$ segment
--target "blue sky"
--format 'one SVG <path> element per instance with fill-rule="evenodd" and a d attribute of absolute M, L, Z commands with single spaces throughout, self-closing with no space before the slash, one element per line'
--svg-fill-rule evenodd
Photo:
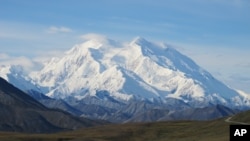
<path fill-rule="evenodd" d="M 250 0 L 128 0 L 124 1 L 112 0 L 31 0 L 0 0 L 0 64 L 20 64 L 31 67 L 34 65 L 34 60 L 41 60 L 62 52 L 70 48 L 74 45 L 82 42 L 81 36 L 90 33 L 102 34 L 110 38 L 122 41 L 128 41 L 137 36 L 141 36 L 149 40 L 165 42 L 175 46 L 178 50 L 192 58 L 200 65 L 222 81 L 235 88 L 240 89 L 250 93 L 250 7 Z"/>

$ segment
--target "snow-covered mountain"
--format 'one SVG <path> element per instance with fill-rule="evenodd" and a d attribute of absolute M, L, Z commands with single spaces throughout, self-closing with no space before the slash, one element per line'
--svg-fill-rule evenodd
<path fill-rule="evenodd" d="M 91 39 L 81 44 L 75 46 L 70 50 L 65 53 L 64 57 L 60 58 L 54 58 L 44 66 L 42 70 L 38 72 L 33 72 L 30 76 L 36 84 L 43 88 L 41 91 L 50 97 L 61 99 L 73 98 L 79 100 L 91 97 L 106 101 L 113 100 L 125 103 L 129 101 L 146 101 L 154 103 L 165 103 L 170 99 L 175 99 L 180 100 L 188 104 L 192 107 L 203 107 L 211 105 L 221 104 L 230 107 L 240 107 L 249 106 L 249 99 L 223 84 L 206 71 L 200 67 L 193 61 L 173 48 L 163 44 L 156 44 L 139 37 L 128 43 L 119 43 L 109 39 L 101 40 L 95 39 Z M 100 92 L 105 92 L 105 94 L 100 94 Z"/>
<path fill-rule="evenodd" d="M 191 119 L 211 119 L 220 117 L 226 113 L 229 115 L 238 112 L 233 110 L 229 111 L 226 107 L 233 109 L 241 109 L 250 108 L 250 96 L 242 91 L 232 89 L 219 81 L 189 58 L 179 52 L 173 47 L 163 44 L 154 43 L 139 37 L 128 43 L 123 43 L 108 39 L 92 38 L 81 44 L 76 45 L 68 51 L 60 58 L 53 58 L 45 64 L 42 70 L 26 74 L 20 66 L 0 66 L 0 76 L 20 89 L 26 92 L 45 105 L 49 107 L 65 110 L 73 114 L 91 118 L 103 119 L 115 122 L 140 121 L 147 119 L 161 120 L 166 119 Z M 194 113 L 199 113 L 203 109 L 210 109 L 210 115 L 206 116 L 205 112 L 202 117 L 198 114 L 194 116 Z M 227 106 L 222 109 L 219 105 Z M 145 115 L 149 116 L 144 119 Z M 184 115 L 179 113 L 187 113 Z"/>
<path fill-rule="evenodd" d="M 23 91 L 28 92 L 30 90 L 36 91 L 39 92 L 41 91 L 34 81 L 25 73 L 22 67 L 23 66 L 14 65 L 16 66 L 0 66 L 0 77 L 1 77 L 6 80 L 10 83 L 14 85 L 16 87 Z"/>

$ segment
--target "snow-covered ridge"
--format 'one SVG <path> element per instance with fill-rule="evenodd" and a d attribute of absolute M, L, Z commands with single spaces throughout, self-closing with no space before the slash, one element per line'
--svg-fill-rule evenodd
<path fill-rule="evenodd" d="M 22 67 L 23 66 L 1 66 L 0 69 L 0 77 L 4 78 L 6 80 L 10 83 L 22 90 L 25 91 L 32 90 L 37 91 L 41 91 L 34 81 L 29 77 L 27 76 Z"/>
<path fill-rule="evenodd" d="M 51 59 L 44 67 L 41 71 L 31 73 L 27 78 L 31 78 L 26 82 L 32 82 L 42 92 L 51 97 L 62 99 L 72 97 L 78 99 L 82 99 L 88 96 L 102 98 L 97 95 L 97 91 L 106 91 L 111 98 L 120 101 L 139 100 L 156 101 L 160 101 L 164 103 L 166 99 L 171 98 L 179 99 L 196 107 L 204 107 L 213 104 L 223 104 L 231 107 L 238 106 L 250 106 L 249 100 L 246 95 L 239 94 L 238 92 L 228 87 L 219 81 L 189 58 L 173 48 L 165 45 L 160 45 L 139 37 L 128 43 L 121 43 L 108 39 L 88 39 L 83 43 L 75 46 L 65 53 L 64 57 Z M 6 78 L 8 76 L 2 76 Z"/>

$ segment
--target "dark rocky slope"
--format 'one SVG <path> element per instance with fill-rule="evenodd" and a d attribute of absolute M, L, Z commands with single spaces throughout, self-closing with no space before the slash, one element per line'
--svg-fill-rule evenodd
<path fill-rule="evenodd" d="M 103 124 L 105 122 L 90 120 L 85 118 L 81 118 L 75 117 L 68 113 L 60 110 L 52 109 L 46 107 L 31 97 L 15 87 L 4 80 L 5 79 L 0 78 L 0 131 L 15 131 L 19 132 L 42 133 L 48 133 L 66 130 L 70 130 L 75 129 L 87 127 Z"/>

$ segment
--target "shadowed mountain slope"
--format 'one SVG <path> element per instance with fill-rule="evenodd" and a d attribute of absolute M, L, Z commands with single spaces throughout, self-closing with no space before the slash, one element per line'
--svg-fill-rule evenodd
<path fill-rule="evenodd" d="M 69 130 L 98 125 L 102 124 L 104 122 L 90 120 L 83 118 L 78 118 L 73 116 L 68 113 L 58 110 L 48 108 L 44 106 L 31 97 L 15 87 L 7 82 L 5 79 L 0 78 L 0 131 L 14 131 L 23 132 L 40 133 L 47 132 L 47 133 L 65 130 Z"/>

